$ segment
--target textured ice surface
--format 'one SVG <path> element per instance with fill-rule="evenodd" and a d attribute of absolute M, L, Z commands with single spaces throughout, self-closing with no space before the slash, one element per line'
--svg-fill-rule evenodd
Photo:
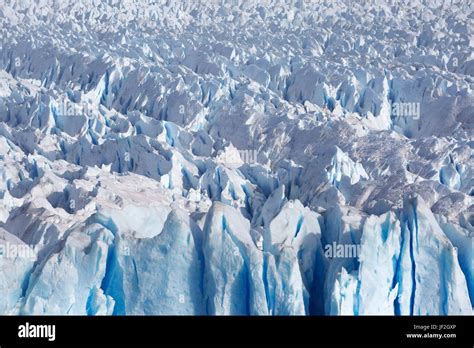
<path fill-rule="evenodd" d="M 381 0 L 359 1 L 310 0 L 220 1 L 111 0 L 19 1 L 0 1 L 0 314 L 74 314 L 87 315 L 156 314 L 241 315 L 403 315 L 472 314 L 474 299 L 473 256 L 474 214 L 474 109 L 473 4 L 467 1 Z"/>

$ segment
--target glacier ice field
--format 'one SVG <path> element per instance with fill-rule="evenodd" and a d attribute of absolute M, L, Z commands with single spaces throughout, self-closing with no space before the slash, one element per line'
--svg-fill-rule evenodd
<path fill-rule="evenodd" d="M 1 0 L 0 13 L 0 315 L 472 315 L 474 302 L 474 2 L 467 0 L 81 0 Z"/>

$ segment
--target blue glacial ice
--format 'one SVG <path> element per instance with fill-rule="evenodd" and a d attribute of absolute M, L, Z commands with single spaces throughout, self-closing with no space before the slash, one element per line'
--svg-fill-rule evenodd
<path fill-rule="evenodd" d="M 46 0 L 40 2 L 0 1 L 0 307 L 0 314 L 104 315 L 473 315 L 474 298 L 474 132 L 472 33 L 472 5 L 465 1 L 447 8 L 425 0 L 378 1 L 374 2 L 268 0 L 268 7 L 253 1 L 166 1 L 159 5 L 153 0 L 100 1 Z"/>

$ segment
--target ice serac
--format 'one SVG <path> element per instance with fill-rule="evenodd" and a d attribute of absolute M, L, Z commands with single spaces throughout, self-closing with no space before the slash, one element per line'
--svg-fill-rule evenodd
<path fill-rule="evenodd" d="M 395 299 L 398 293 L 398 284 L 396 280 L 396 276 L 400 266 L 399 261 L 400 257 L 401 233 L 400 223 L 395 214 L 393 212 L 378 216 L 372 216 L 368 217 L 364 224 L 361 242 L 361 250 L 359 258 L 358 282 L 357 303 L 356 310 L 358 315 L 391 315 L 395 314 Z"/>
<path fill-rule="evenodd" d="M 358 248 L 361 242 L 361 236 L 366 216 L 356 209 L 345 207 L 337 206 L 325 212 L 324 217 L 324 227 L 322 236 L 324 247 L 324 255 L 327 259 L 327 265 L 325 269 L 324 286 L 324 312 L 331 315 L 355 313 L 358 309 L 354 307 L 355 288 L 353 283 L 357 281 L 357 271 L 359 267 Z M 348 291 L 353 294 L 349 296 Z"/>
<path fill-rule="evenodd" d="M 333 1 L 274 0 L 190 1 L 121 0 L 51 0 L 31 1 L 9 0 L 0 3 L 0 246 L 9 244 L 34 257 L 0 256 L 0 314 L 259 314 L 263 315 L 469 314 L 474 301 L 473 256 L 474 210 L 474 120 L 472 0 L 446 1 L 415 0 Z"/>
<path fill-rule="evenodd" d="M 318 219 L 319 215 L 304 206 L 297 200 L 287 202 L 281 209 L 279 213 L 271 222 L 264 232 L 264 251 L 272 254 L 277 265 L 289 261 L 292 257 L 298 262 L 294 267 L 295 271 L 301 275 L 297 276 L 286 274 L 288 267 L 277 267 L 276 270 L 283 270 L 282 274 L 275 274 L 283 279 L 280 281 L 288 287 L 296 288 L 303 296 L 297 296 L 293 297 L 294 312 L 304 308 L 304 313 L 317 313 L 322 311 L 322 290 L 325 262 L 321 242 L 321 231 Z M 297 302 L 303 300 L 303 304 Z"/>
<path fill-rule="evenodd" d="M 308 314 L 307 294 L 302 281 L 301 274 L 298 264 L 298 259 L 295 250 L 291 247 L 281 245 L 281 250 L 277 253 L 267 253 L 264 257 L 264 277 L 267 300 L 268 312 L 271 315 L 303 315 Z"/>
<path fill-rule="evenodd" d="M 336 187 L 339 188 L 343 179 L 343 178 L 347 178 L 349 183 L 352 185 L 358 182 L 363 179 L 368 179 L 368 176 L 364 169 L 362 165 L 351 160 L 346 153 L 343 152 L 340 148 L 336 146 L 334 155 L 330 165 L 327 169 L 329 182 Z"/>
<path fill-rule="evenodd" d="M 420 315 L 433 315 L 440 314 L 449 315 L 472 314 L 472 307 L 469 297 L 467 282 L 458 261 L 458 252 L 443 232 L 430 209 L 419 196 L 406 201 L 403 214 L 402 229 L 408 230 L 409 238 L 409 254 L 403 256 L 411 259 L 411 280 L 410 313 L 405 314 Z"/>
<path fill-rule="evenodd" d="M 437 216 L 437 219 L 443 231 L 457 250 L 459 263 L 461 268 L 465 275 L 469 292 L 471 303 L 474 304 L 474 238 L 469 234 L 473 232 L 464 228 L 457 224 L 447 222 L 445 217 Z"/>
<path fill-rule="evenodd" d="M 2 295 L 0 298 L 0 313 L 7 314 L 18 314 L 19 305 L 27 285 L 28 279 L 36 259 L 34 251 L 25 243 L 0 227 L 0 292 Z"/>
<path fill-rule="evenodd" d="M 21 309 L 21 314 L 52 314 L 61 315 L 72 314 L 79 315 L 112 314 L 114 303 L 113 299 L 103 294 L 100 288 L 102 280 L 106 271 L 107 256 L 109 247 L 113 242 L 114 237 L 110 231 L 97 224 L 93 224 L 86 226 L 80 226 L 70 231 L 65 239 L 59 243 L 35 270 L 30 277 L 26 291 L 24 304 Z"/>
<path fill-rule="evenodd" d="M 114 214 L 98 217 L 104 225 L 112 229 L 115 235 L 115 243 L 108 256 L 107 272 L 103 281 L 104 292 L 116 300 L 117 304 L 114 314 L 150 315 L 155 314 L 204 315 L 205 311 L 202 299 L 203 277 L 203 258 L 201 248 L 201 232 L 195 223 L 183 212 L 173 208 L 162 225 L 160 218 L 149 221 L 148 228 L 155 233 L 145 235 L 141 235 L 132 230 L 124 229 L 122 225 L 117 225 L 113 218 Z"/>
<path fill-rule="evenodd" d="M 443 231 L 425 202 L 419 197 L 406 198 L 403 208 L 398 217 L 392 212 L 379 216 L 369 216 L 365 221 L 362 232 L 359 268 L 348 271 L 345 266 L 335 279 L 329 306 L 331 314 L 351 314 L 355 315 L 372 314 L 399 315 L 463 315 L 472 314 L 472 307 L 469 296 L 468 283 L 470 272 L 464 273 L 458 260 L 464 265 L 467 256 L 463 250 L 463 257 L 458 258 L 458 252 Z M 459 242 L 453 231 L 452 238 Z"/>
<path fill-rule="evenodd" d="M 251 237 L 249 221 L 244 218 L 232 207 L 215 201 L 207 216 L 204 228 L 203 248 L 205 261 L 205 276 L 204 292 L 208 314 L 221 315 L 239 315 L 258 314 L 263 315 L 268 313 L 263 275 L 263 255 L 256 247 Z"/>
<path fill-rule="evenodd" d="M 357 311 L 357 290 L 358 284 L 356 272 L 348 273 L 346 269 L 342 268 L 340 272 L 336 275 L 332 292 L 326 305 L 329 315 L 354 315 Z"/>
<path fill-rule="evenodd" d="M 252 198 L 255 186 L 245 180 L 240 172 L 219 165 L 214 168 L 207 171 L 202 177 L 200 181 L 201 188 L 206 191 L 211 198 L 236 207 L 243 207 L 242 212 L 244 216 L 249 217 L 252 209 Z"/>

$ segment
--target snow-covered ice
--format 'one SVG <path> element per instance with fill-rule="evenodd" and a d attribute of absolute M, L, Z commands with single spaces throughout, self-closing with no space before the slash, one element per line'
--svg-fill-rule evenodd
<path fill-rule="evenodd" d="M 266 0 L 198 1 L 136 0 L 7 0 L 0 3 L 0 314 L 161 315 L 473 315 L 474 295 L 474 4 L 468 1 L 428 0 Z"/>

